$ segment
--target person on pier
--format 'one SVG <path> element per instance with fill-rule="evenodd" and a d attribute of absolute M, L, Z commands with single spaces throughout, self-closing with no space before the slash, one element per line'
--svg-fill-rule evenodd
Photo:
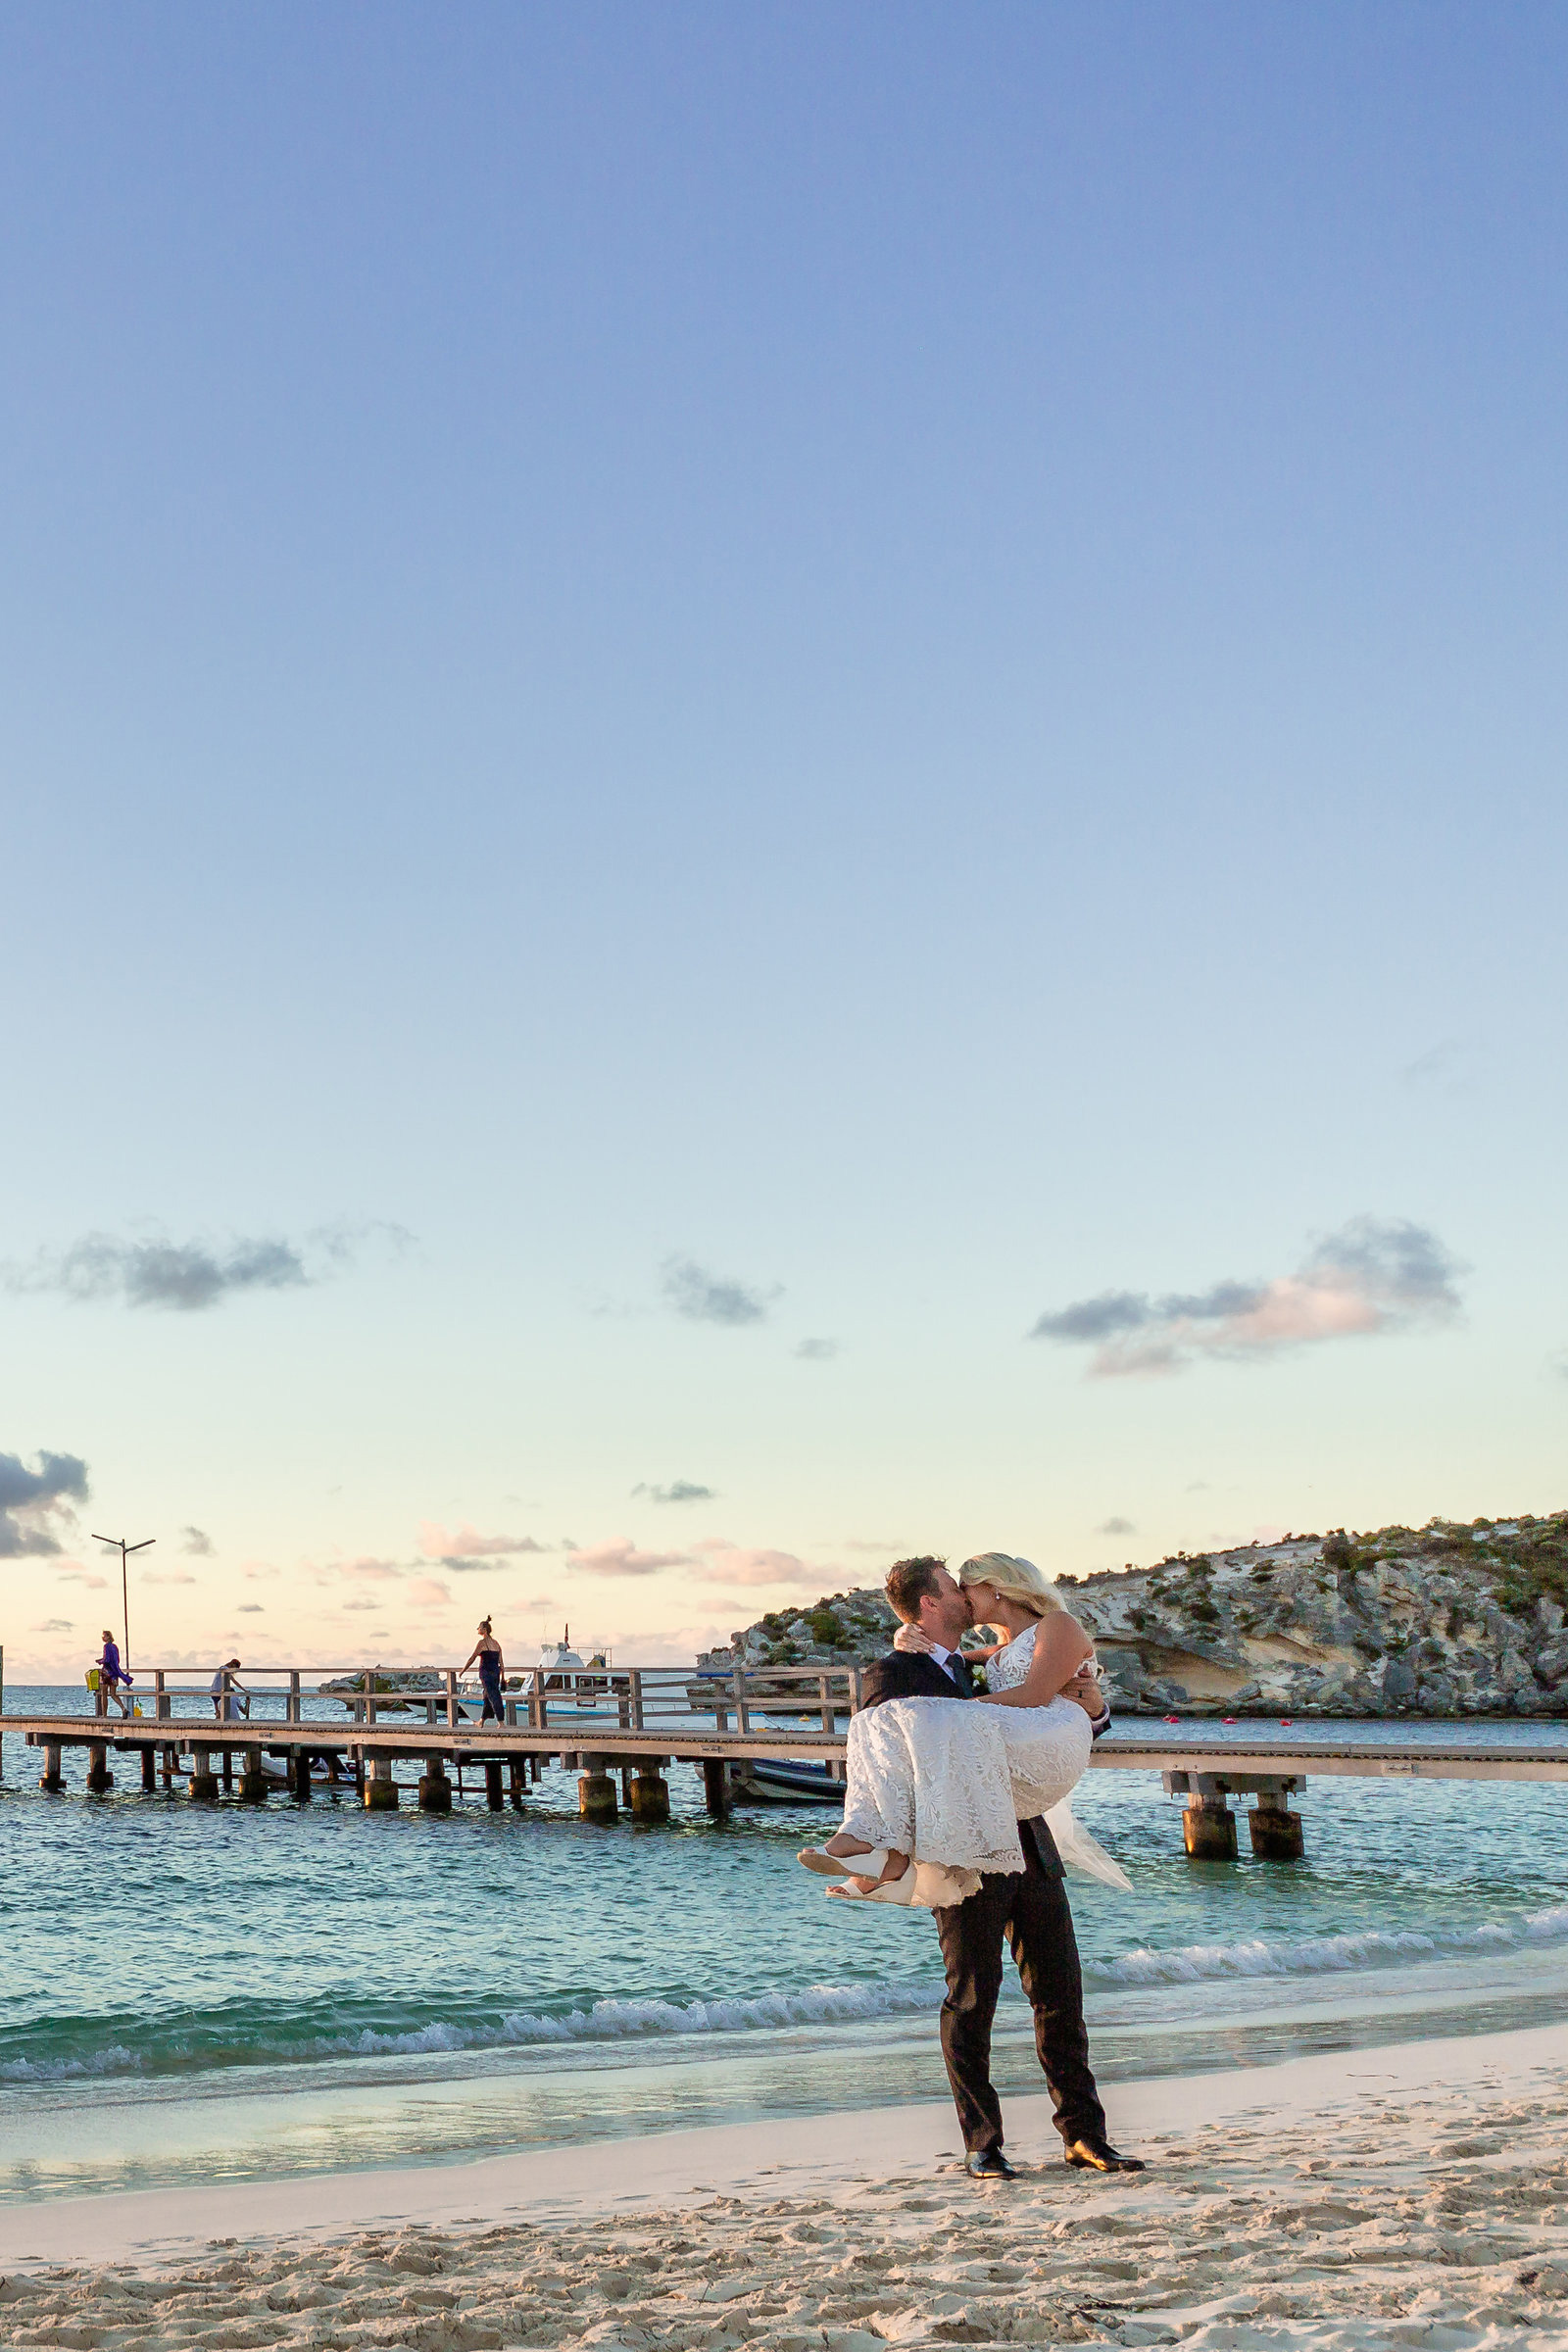
<path fill-rule="evenodd" d="M 483 1695 L 481 1725 L 493 1717 L 501 1725 L 505 1720 L 503 1681 L 505 1669 L 502 1647 L 493 1635 L 491 1620 L 488 1616 L 478 1624 L 476 1644 L 461 1670 L 465 1674 L 477 1659 Z"/>
<path fill-rule="evenodd" d="M 132 1705 L 127 1694 L 133 1678 L 122 1666 L 119 1647 L 112 1631 L 104 1628 L 102 1636 L 103 1646 L 98 1669 L 95 1712 L 107 1715 L 110 1698 L 118 1705 L 122 1716 L 129 1717 Z"/>
<path fill-rule="evenodd" d="M 249 1717 L 251 1694 L 234 1680 L 242 1661 L 236 1657 L 225 1662 L 213 1677 L 211 1691 L 216 1717 L 219 1721 L 232 1721 Z"/>

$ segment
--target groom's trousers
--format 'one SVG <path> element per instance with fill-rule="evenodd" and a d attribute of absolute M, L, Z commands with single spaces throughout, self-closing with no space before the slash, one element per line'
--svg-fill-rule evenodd
<path fill-rule="evenodd" d="M 991 2030 L 1003 1979 L 1003 1942 L 1007 1938 L 1034 2015 L 1037 2051 L 1054 2104 L 1055 2125 L 1065 2142 L 1105 2136 L 1105 2121 L 1089 2062 L 1079 1957 L 1059 1861 L 1043 1868 L 1030 1824 L 1019 1825 L 1027 1866 L 1022 1874 L 985 1874 L 978 1891 L 963 1903 L 935 1910 L 949 1988 L 941 2012 L 942 2050 L 967 2151 L 1001 2147 L 1004 2136 L 1000 2103 L 990 2078 Z"/>

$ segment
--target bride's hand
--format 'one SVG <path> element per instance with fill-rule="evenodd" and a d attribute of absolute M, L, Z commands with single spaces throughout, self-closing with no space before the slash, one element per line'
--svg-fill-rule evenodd
<path fill-rule="evenodd" d="M 936 1645 L 917 1624 L 902 1623 L 892 1644 L 897 1651 L 908 1654 L 933 1655 Z"/>

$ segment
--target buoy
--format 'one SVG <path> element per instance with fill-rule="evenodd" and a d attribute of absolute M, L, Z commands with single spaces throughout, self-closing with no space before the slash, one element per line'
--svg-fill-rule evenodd
<path fill-rule="evenodd" d="M 1223 1724 L 1229 1726 L 1234 1725 L 1238 1719 L 1231 1717 L 1221 1719 Z"/>
<path fill-rule="evenodd" d="M 1164 1719 L 1167 1724 L 1177 1724 L 1180 1720 L 1178 1716 L 1171 1715 Z"/>
<path fill-rule="evenodd" d="M 1281 1723 L 1280 1728 L 1293 1728 L 1294 1719 L 1281 1719 Z"/>

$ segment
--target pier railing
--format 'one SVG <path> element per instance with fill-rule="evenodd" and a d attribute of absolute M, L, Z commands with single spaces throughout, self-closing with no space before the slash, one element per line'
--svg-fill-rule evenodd
<path fill-rule="evenodd" d="M 696 1717 L 720 1732 L 750 1733 L 755 1721 L 814 1723 L 831 1736 L 861 1704 L 859 1665 L 709 1669 L 691 1667 L 537 1667 L 508 1678 L 502 1696 L 502 1722 L 507 1729 L 640 1732 L 691 1727 Z M 159 1666 L 139 1668 L 124 1700 L 102 1698 L 96 1712 L 110 1724 L 206 1721 L 237 1734 L 270 1726 L 327 1722 L 454 1729 L 479 1720 L 485 1701 L 481 1686 L 449 1667 L 254 1666 L 243 1683 L 220 1694 L 213 1692 L 211 1670 Z M 92 1693 L 82 1690 L 83 1713 L 93 1713 Z"/>

